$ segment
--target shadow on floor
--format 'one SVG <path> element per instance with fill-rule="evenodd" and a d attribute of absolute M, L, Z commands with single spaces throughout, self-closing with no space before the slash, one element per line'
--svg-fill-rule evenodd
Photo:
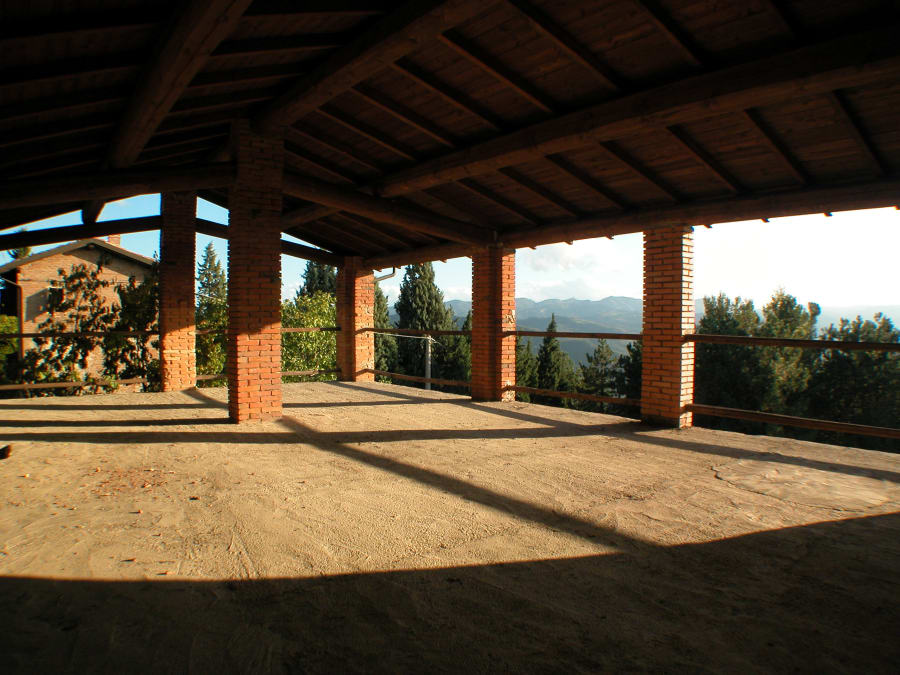
<path fill-rule="evenodd" d="M 0 578 L 0 607 L 6 620 L 0 638 L 5 672 L 195 672 L 199 673 L 490 672 L 704 671 L 721 672 L 894 672 L 900 659 L 900 535 L 900 514 L 891 514 L 759 533 L 710 543 L 641 550 L 605 556 L 311 578 L 240 581 L 75 581 L 33 578 Z"/>

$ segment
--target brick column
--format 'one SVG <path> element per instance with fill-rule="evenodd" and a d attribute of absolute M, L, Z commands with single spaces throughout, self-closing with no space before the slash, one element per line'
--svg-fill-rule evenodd
<path fill-rule="evenodd" d="M 160 264 L 159 268 L 160 300 L 159 310 L 161 379 L 163 391 L 182 391 L 196 387 L 195 303 L 196 196 L 193 192 L 162 193 L 161 199 Z"/>
<path fill-rule="evenodd" d="M 338 367 L 341 371 L 340 379 L 346 381 L 374 381 L 374 373 L 363 371 L 375 368 L 374 334 L 360 330 L 374 326 L 374 272 L 360 267 L 361 257 L 347 257 L 337 273 L 336 292 L 336 311 L 337 323 L 340 329 L 337 335 L 337 357 Z"/>
<path fill-rule="evenodd" d="M 248 120 L 239 120 L 233 126 L 233 140 L 237 165 L 237 179 L 229 194 L 228 290 L 229 318 L 227 350 L 227 369 L 229 381 L 229 412 L 234 422 L 280 418 L 282 414 L 281 371 L 281 323 L 280 308 L 281 286 L 281 223 L 283 168 L 283 135 L 260 135 L 251 129 Z"/>
<path fill-rule="evenodd" d="M 515 287 L 515 250 L 492 246 L 474 255 L 472 259 L 472 271 L 473 275 L 472 296 L 471 384 L 470 389 L 472 398 L 476 400 L 511 401 L 516 397 L 513 391 L 505 391 L 505 387 L 516 384 L 515 336 L 502 337 L 501 333 L 516 330 Z"/>
<path fill-rule="evenodd" d="M 683 335 L 694 332 L 693 259 L 692 228 L 688 226 L 674 226 L 644 232 L 644 281 L 641 415 L 645 421 L 679 427 L 692 426 L 692 414 L 682 409 L 693 401 L 694 343 L 683 343 Z"/>

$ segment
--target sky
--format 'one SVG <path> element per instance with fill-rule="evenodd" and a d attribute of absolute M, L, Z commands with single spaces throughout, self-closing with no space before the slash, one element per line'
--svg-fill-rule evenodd
<path fill-rule="evenodd" d="M 803 303 L 816 302 L 823 306 L 900 305 L 900 211 L 892 207 L 865 211 L 835 212 L 832 217 L 816 215 L 730 223 L 694 228 L 694 269 L 696 298 L 724 293 L 753 300 L 758 307 L 763 306 L 778 288 L 783 288 Z M 537 247 L 517 250 L 516 296 L 537 300 L 574 298 L 598 300 L 610 296 L 642 297 L 642 235 L 633 234 Z M 447 299 L 471 300 L 471 260 L 464 258 L 434 264 L 437 281 Z M 159 195 L 145 195 L 106 204 L 99 221 L 159 214 Z M 282 297 L 292 297 L 301 284 L 306 261 L 282 255 Z M 122 246 L 151 257 L 160 249 L 158 231 L 123 235 Z M 79 211 L 27 225 L 30 230 L 81 223 Z M 198 216 L 227 224 L 227 210 L 198 199 Z M 210 241 L 223 263 L 228 258 L 226 241 L 197 234 L 198 259 Z M 402 269 L 395 276 L 380 283 L 392 303 L 396 299 L 402 277 Z M 10 259 L 5 251 L 1 253 L 0 265 Z M 34 247 L 36 253 L 51 246 Z"/>

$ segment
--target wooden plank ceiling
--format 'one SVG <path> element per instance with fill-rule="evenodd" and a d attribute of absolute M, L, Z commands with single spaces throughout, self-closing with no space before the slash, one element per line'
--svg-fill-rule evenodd
<path fill-rule="evenodd" d="M 375 0 L 196 0 L 187 3 L 156 0 L 2 0 L 0 9 L 0 229 L 79 208 L 90 225 L 106 199 L 129 196 L 139 189 L 201 188 L 202 197 L 227 205 L 230 122 L 247 116 L 262 130 L 286 129 L 285 232 L 338 255 L 360 255 L 379 265 L 449 257 L 493 241 L 520 246 L 635 231 L 672 222 L 698 223 L 897 204 L 900 194 L 900 14 L 891 0 L 416 0 L 404 3 Z"/>

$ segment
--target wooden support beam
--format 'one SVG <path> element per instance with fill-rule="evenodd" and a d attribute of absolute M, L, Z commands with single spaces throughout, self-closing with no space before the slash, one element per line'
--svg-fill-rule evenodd
<path fill-rule="evenodd" d="M 527 162 L 542 157 L 579 148 L 592 143 L 610 141 L 656 129 L 698 121 L 711 116 L 779 103 L 800 95 L 826 94 L 838 88 L 862 85 L 900 77 L 900 41 L 895 39 L 899 26 L 888 27 L 823 42 L 759 60 L 688 78 L 550 119 L 391 174 L 377 183 L 378 192 L 389 196 L 401 194 Z"/>
<path fill-rule="evenodd" d="M 210 164 L 179 168 L 171 168 L 152 170 L 129 170 L 95 173 L 87 173 L 59 178 L 46 178 L 38 180 L 21 180 L 0 182 L 0 210 L 29 206 L 37 206 L 57 204 L 80 200 L 106 199 L 111 200 L 142 194 L 171 191 L 194 190 L 204 188 L 229 187 L 235 180 L 235 167 L 231 164 Z"/>
<path fill-rule="evenodd" d="M 284 36 L 223 41 L 219 44 L 209 58 L 213 61 L 218 57 L 245 55 L 265 54 L 269 55 L 302 53 L 335 49 L 344 46 L 352 39 L 350 34 L 344 33 L 312 33 L 314 34 Z"/>
<path fill-rule="evenodd" d="M 296 208 L 283 214 L 282 219 L 283 226 L 286 230 L 291 227 L 300 225 L 318 220 L 334 213 L 336 213 L 341 209 L 319 204 L 312 204 Z"/>
<path fill-rule="evenodd" d="M 619 210 L 623 210 L 629 208 L 629 204 L 618 195 L 606 187 L 596 179 L 564 157 L 557 155 L 551 155 L 545 159 L 567 176 L 577 181 L 582 185 L 610 203 Z"/>
<path fill-rule="evenodd" d="M 879 157 L 877 152 L 868 135 L 863 129 L 857 117 L 851 110 L 844 96 L 838 91 L 832 91 L 826 95 L 836 114 L 838 121 L 844 128 L 864 156 L 874 175 L 883 177 L 887 172 L 885 165 Z"/>
<path fill-rule="evenodd" d="M 319 114 L 390 151 L 406 160 L 417 161 L 418 158 L 414 150 L 388 137 L 381 132 L 343 112 L 331 106 L 325 106 L 315 111 Z"/>
<path fill-rule="evenodd" d="M 348 160 L 375 172 L 382 173 L 382 169 L 368 158 L 348 144 L 317 131 L 313 132 L 306 128 L 289 127 L 286 131 L 286 139 L 297 144 L 312 142 L 327 148 Z"/>
<path fill-rule="evenodd" d="M 441 238 L 464 243 L 486 245 L 495 240 L 495 233 L 461 221 L 428 213 L 388 200 L 363 194 L 353 189 L 342 188 L 325 182 L 290 174 L 285 176 L 284 185 L 284 192 L 290 195 L 367 217 L 377 221 L 388 222 L 407 229 L 424 232 Z"/>
<path fill-rule="evenodd" d="M 633 4 L 638 7 L 655 28 L 681 53 L 686 62 L 695 67 L 703 65 L 703 59 L 699 49 L 695 45 L 693 40 L 668 14 L 655 0 L 632 0 Z"/>
<path fill-rule="evenodd" d="M 456 146 L 456 142 L 451 135 L 441 129 L 435 124 L 424 118 L 405 106 L 391 99 L 383 94 L 363 85 L 358 85 L 352 90 L 372 105 L 384 111 L 404 123 L 427 135 L 441 144 L 452 148 Z"/>
<path fill-rule="evenodd" d="M 768 194 L 737 196 L 701 202 L 635 210 L 618 214 L 603 214 L 566 223 L 552 224 L 525 231 L 503 233 L 499 235 L 502 245 L 515 248 L 644 231 L 677 223 L 691 226 L 838 211 L 885 207 L 895 204 L 900 186 L 899 177 L 851 185 L 807 187 Z"/>
<path fill-rule="evenodd" d="M 464 93 L 453 88 L 407 59 L 402 59 L 393 65 L 394 70 L 415 81 L 458 109 L 479 119 L 495 130 L 501 130 L 504 126 L 504 122 L 492 112 Z"/>
<path fill-rule="evenodd" d="M 729 191 L 735 194 L 745 191 L 741 185 L 729 172 L 683 129 L 677 126 L 673 126 L 666 129 L 671 138 L 677 142 L 679 146 L 694 158 L 700 165 L 704 167 Z"/>
<path fill-rule="evenodd" d="M 293 164 L 304 163 L 313 166 L 341 181 L 355 185 L 357 180 L 355 175 L 330 161 L 312 154 L 303 148 L 290 142 L 285 142 L 285 163 L 289 165 L 293 168 Z"/>
<path fill-rule="evenodd" d="M 506 2 L 517 9 L 531 24 L 537 31 L 552 41 L 557 48 L 592 74 L 599 84 L 613 92 L 617 92 L 626 88 L 624 81 L 611 68 L 542 10 L 527 0 L 506 0 Z"/>
<path fill-rule="evenodd" d="M 498 171 L 502 174 L 522 187 L 573 216 L 579 216 L 581 213 L 579 209 L 539 183 L 534 181 L 515 169 L 509 168 L 505 168 Z"/>
<path fill-rule="evenodd" d="M 530 102 L 543 112 L 553 113 L 557 104 L 526 80 L 508 69 L 505 65 L 456 31 L 449 31 L 440 36 L 440 40 L 447 46 L 495 78 Z"/>
<path fill-rule="evenodd" d="M 264 106 L 256 118 L 257 125 L 264 129 L 291 124 L 356 85 L 371 77 L 392 63 L 431 42 L 440 34 L 485 10 L 484 0 L 411 0 L 380 20 L 370 29 L 298 80 L 284 93 Z"/>
<path fill-rule="evenodd" d="M 619 164 L 627 169 L 632 173 L 652 185 L 674 202 L 678 202 L 682 200 L 678 192 L 654 172 L 641 164 L 629 155 L 613 142 L 598 143 L 598 147 L 605 152 L 607 156 L 613 159 Z"/>
<path fill-rule="evenodd" d="M 400 267 L 405 265 L 470 256 L 479 250 L 479 247 L 475 247 L 456 244 L 443 244 L 430 246 L 399 252 L 365 258 L 362 262 L 362 268 L 377 270 L 393 267 Z"/>
<path fill-rule="evenodd" d="M 0 250 L 7 250 L 19 247 L 45 245 L 98 237 L 114 234 L 123 234 L 160 229 L 161 223 L 160 216 L 149 216 L 147 217 L 122 219 L 79 225 L 57 227 L 40 230 L 31 230 L 4 235 L 0 235 Z"/>
<path fill-rule="evenodd" d="M 118 128 L 109 155 L 110 166 L 119 169 L 133 164 L 161 122 L 218 45 L 232 32 L 252 0 L 192 0 L 185 8 L 181 9 L 172 29 L 160 44 L 153 60 L 143 75 Z"/>
<path fill-rule="evenodd" d="M 778 139 L 774 131 L 767 125 L 758 112 L 753 109 L 749 109 L 739 113 L 747 123 L 756 133 L 759 138 L 786 169 L 792 174 L 799 184 L 806 185 L 811 181 L 807 172 L 782 141 Z"/>
<path fill-rule="evenodd" d="M 497 204 L 509 212 L 531 224 L 536 225 L 540 223 L 540 218 L 529 210 L 519 205 L 503 196 L 496 193 L 472 179 L 461 179 L 457 184 L 482 197 Z"/>
<path fill-rule="evenodd" d="M 390 246 L 403 249 L 413 247 L 414 243 L 410 240 L 393 233 L 386 232 L 383 227 L 379 227 L 379 225 L 352 213 L 339 212 L 334 217 L 352 224 L 352 226 L 367 236 L 386 242 Z"/>
<path fill-rule="evenodd" d="M 281 244 L 282 254 L 340 267 L 343 263 L 343 258 L 327 251 L 293 242 L 282 240 Z M 228 240 L 229 236 L 228 226 L 197 217 L 196 222 L 196 231 L 199 233 Z"/>
<path fill-rule="evenodd" d="M 82 223 L 87 224 L 96 223 L 97 219 L 106 203 L 106 200 L 92 200 L 85 203 L 82 208 Z"/>

